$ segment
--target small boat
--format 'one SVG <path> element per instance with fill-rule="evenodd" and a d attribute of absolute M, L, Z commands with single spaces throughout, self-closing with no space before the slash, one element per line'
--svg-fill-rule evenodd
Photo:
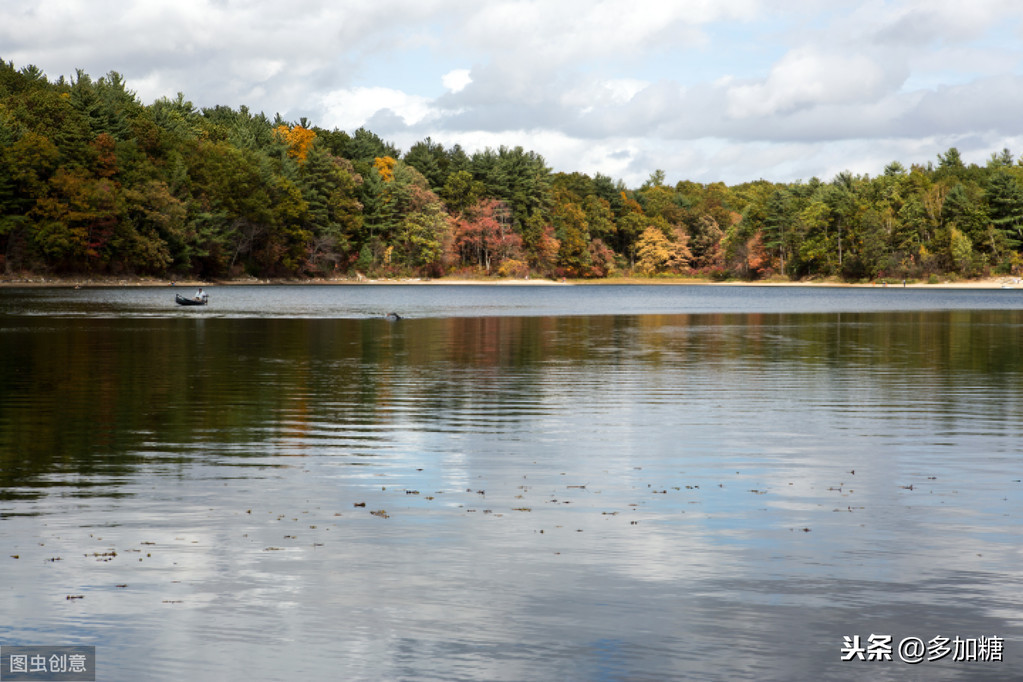
<path fill-rule="evenodd" d="M 181 294 L 177 294 L 175 299 L 177 304 L 187 306 L 194 306 L 207 305 L 208 299 L 197 300 L 193 298 L 187 298 L 180 295 Z"/>

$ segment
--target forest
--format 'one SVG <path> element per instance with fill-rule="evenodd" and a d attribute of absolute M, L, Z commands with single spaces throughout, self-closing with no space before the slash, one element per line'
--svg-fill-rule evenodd
<path fill-rule="evenodd" d="M 143 105 L 116 71 L 95 80 L 82 71 L 51 81 L 35 66 L 18 67 L 0 60 L 0 273 L 186 278 L 433 277 L 567 277 L 576 278 L 696 276 L 710 279 L 837 278 L 849 281 L 956 278 L 1018 273 L 1023 262 L 1023 164 L 1007 149 L 992 154 L 986 165 L 966 164 L 954 146 L 926 165 L 891 162 L 874 177 L 843 172 L 832 179 L 779 183 L 763 180 L 731 186 L 680 181 L 671 186 L 658 169 L 638 188 L 599 174 L 552 172 L 541 155 L 514 146 L 468 153 L 457 145 L 447 148 L 427 137 L 403 152 L 367 129 L 348 132 L 227 107 L 197 108 L 181 94 Z"/>

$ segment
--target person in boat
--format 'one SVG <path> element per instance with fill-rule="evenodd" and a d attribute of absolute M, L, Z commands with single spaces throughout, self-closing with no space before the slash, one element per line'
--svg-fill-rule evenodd
<path fill-rule="evenodd" d="M 201 287 L 200 287 L 195 296 L 195 300 L 198 301 L 204 302 L 207 300 L 208 296 Z"/>

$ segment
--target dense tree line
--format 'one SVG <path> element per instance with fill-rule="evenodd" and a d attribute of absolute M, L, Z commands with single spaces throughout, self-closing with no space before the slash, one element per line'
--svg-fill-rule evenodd
<path fill-rule="evenodd" d="M 660 170 L 635 189 L 607 176 L 552 172 L 539 154 L 518 147 L 474 152 L 424 139 L 403 153 L 367 129 L 343 132 L 226 107 L 198 109 L 181 94 L 144 106 L 115 71 L 95 81 L 83 72 L 51 82 L 39 69 L 0 62 L 0 270 L 71 274 L 127 274 L 200 277 L 377 276 L 469 274 L 594 277 L 696 273 L 717 278 L 837 276 L 851 280 L 1017 272 L 1023 240 L 1023 165 L 1007 150 L 992 155 L 986 166 L 966 165 L 953 147 L 926 166 L 891 163 L 876 178 L 843 173 L 828 182 L 701 184 L 685 181 L 669 186 Z"/>

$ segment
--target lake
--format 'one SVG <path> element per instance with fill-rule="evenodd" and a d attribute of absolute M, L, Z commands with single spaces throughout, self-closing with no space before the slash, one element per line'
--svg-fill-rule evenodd
<path fill-rule="evenodd" d="M 677 286 L 379 286 L 212 286 L 209 307 L 176 307 L 170 287 L 0 290 L 0 645 L 95 645 L 100 680 L 197 680 L 667 680 L 1002 680 L 1023 677 L 1023 291 Z M 911 660 L 914 637 L 925 647 L 919 663 Z"/>

